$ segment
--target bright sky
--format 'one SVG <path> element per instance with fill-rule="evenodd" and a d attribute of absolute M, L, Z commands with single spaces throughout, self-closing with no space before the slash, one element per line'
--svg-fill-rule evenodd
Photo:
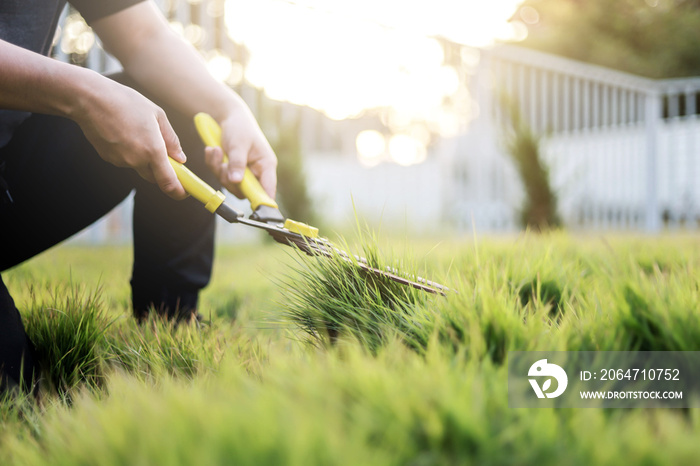
<path fill-rule="evenodd" d="M 440 107 L 445 97 L 458 92 L 458 76 L 454 69 L 443 65 L 443 52 L 438 42 L 428 36 L 442 36 L 457 42 L 474 46 L 488 45 L 496 39 L 513 39 L 523 32 L 507 22 L 516 9 L 520 0 L 226 0 L 226 22 L 232 39 L 247 46 L 251 54 L 245 78 L 257 87 L 262 87 L 271 98 L 313 107 L 325 112 L 329 117 L 339 119 L 355 116 L 364 109 L 383 106 L 391 107 L 408 119 L 440 120 Z"/>

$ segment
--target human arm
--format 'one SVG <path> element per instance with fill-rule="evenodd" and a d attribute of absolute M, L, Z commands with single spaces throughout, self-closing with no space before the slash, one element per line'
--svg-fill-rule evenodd
<path fill-rule="evenodd" d="M 238 194 L 236 186 L 242 179 L 244 170 L 247 165 L 260 181 L 267 193 L 274 198 L 276 186 L 276 157 L 246 104 L 234 91 L 216 80 L 208 73 L 205 63 L 197 51 L 173 32 L 153 2 L 142 2 L 109 16 L 93 22 L 92 26 L 103 42 L 105 48 L 121 62 L 125 70 L 144 90 L 185 114 L 192 116 L 199 112 L 209 113 L 218 121 L 222 128 L 223 149 L 227 152 L 229 164 L 222 163 L 222 151 L 209 148 L 206 155 L 208 165 L 227 189 Z"/>
<path fill-rule="evenodd" d="M 168 155 L 177 161 L 185 161 L 179 142 L 163 111 L 143 96 L 90 70 L 63 63 L 0 40 L 0 108 L 57 115 L 69 118 L 77 122 L 102 158 L 115 165 L 133 168 L 143 177 L 158 184 L 161 190 L 175 199 L 185 198 L 186 194 L 167 159 Z"/>

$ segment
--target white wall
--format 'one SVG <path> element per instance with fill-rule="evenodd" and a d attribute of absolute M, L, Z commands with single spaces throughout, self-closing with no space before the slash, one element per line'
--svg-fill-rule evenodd
<path fill-rule="evenodd" d="M 316 154 L 305 159 L 305 167 L 309 189 L 316 203 L 317 210 L 325 221 L 338 226 L 355 224 L 353 203 L 359 217 L 375 224 L 381 223 L 392 229 L 427 232 L 438 231 L 442 213 L 444 183 L 444 171 L 440 162 L 434 159 L 415 166 L 404 167 L 390 163 L 384 163 L 371 168 L 362 166 L 356 158 Z"/>

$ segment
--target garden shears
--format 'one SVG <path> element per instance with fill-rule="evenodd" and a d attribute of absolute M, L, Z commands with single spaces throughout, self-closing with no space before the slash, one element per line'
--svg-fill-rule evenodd
<path fill-rule="evenodd" d="M 210 186 L 184 165 L 172 159 L 168 159 L 187 193 L 202 203 L 207 210 L 218 215 L 230 223 L 238 223 L 266 231 L 277 242 L 295 247 L 312 256 L 332 257 L 336 255 L 368 272 L 426 292 L 445 295 L 448 288 L 420 277 L 406 277 L 399 275 L 398 271 L 392 268 L 384 270 L 372 267 L 365 258 L 349 254 L 337 248 L 327 239 L 319 236 L 318 228 L 286 218 L 280 211 L 277 203 L 264 190 L 250 169 L 246 167 L 243 179 L 239 185 L 239 189 L 250 202 L 253 213 L 247 218 L 226 204 L 224 194 Z M 212 147 L 221 147 L 221 127 L 209 114 L 199 113 L 194 118 L 195 125 L 200 136 L 205 144 Z M 228 161 L 225 152 L 224 161 Z"/>

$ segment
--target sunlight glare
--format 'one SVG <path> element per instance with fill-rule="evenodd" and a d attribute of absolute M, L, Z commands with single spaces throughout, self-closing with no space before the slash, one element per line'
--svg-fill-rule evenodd
<path fill-rule="evenodd" d="M 423 162 L 426 158 L 427 153 L 424 145 L 419 141 L 410 136 L 401 134 L 393 135 L 389 142 L 389 153 L 392 160 L 398 164 L 404 166 L 408 166 Z"/>
<path fill-rule="evenodd" d="M 370 159 L 375 159 L 380 157 L 384 154 L 385 148 L 385 138 L 381 133 L 375 130 L 364 130 L 357 135 L 356 142 L 357 151 L 360 157 Z"/>
<path fill-rule="evenodd" d="M 404 114 L 409 122 L 424 120 L 430 115 L 442 118 L 440 111 L 446 98 L 455 94 L 462 85 L 462 79 L 455 68 L 446 63 L 442 46 L 434 37 L 444 37 L 456 42 L 472 46 L 490 45 L 496 39 L 505 39 L 517 36 L 520 30 L 506 22 L 516 11 L 519 0 L 436 0 L 430 1 L 366 0 L 226 0 L 225 18 L 230 37 L 237 43 L 245 45 L 251 53 L 244 69 L 244 79 L 274 99 L 312 107 L 322 111 L 333 120 L 354 117 L 371 108 L 392 108 Z M 477 64 L 478 53 L 466 58 L 474 58 L 467 66 Z"/>
<path fill-rule="evenodd" d="M 233 64 L 231 58 L 220 51 L 215 49 L 209 52 L 206 58 L 207 68 L 210 74 L 217 80 L 222 82 L 227 80 L 231 74 L 233 69 Z"/>

